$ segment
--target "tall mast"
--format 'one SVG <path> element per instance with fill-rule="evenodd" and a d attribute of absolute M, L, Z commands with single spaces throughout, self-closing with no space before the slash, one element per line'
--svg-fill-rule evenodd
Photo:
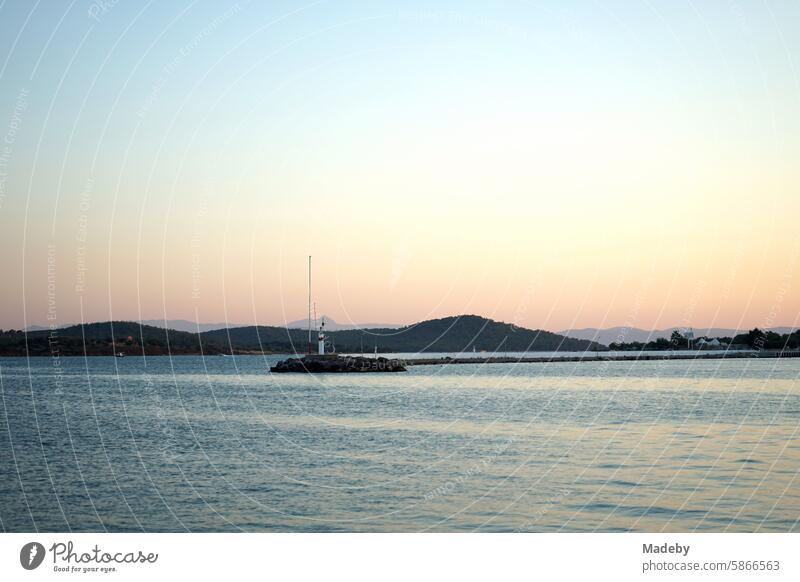
<path fill-rule="evenodd" d="M 311 306 L 312 302 L 311 297 L 311 257 L 309 254 L 308 259 L 308 336 L 307 353 L 311 354 L 312 339 L 311 322 Z"/>

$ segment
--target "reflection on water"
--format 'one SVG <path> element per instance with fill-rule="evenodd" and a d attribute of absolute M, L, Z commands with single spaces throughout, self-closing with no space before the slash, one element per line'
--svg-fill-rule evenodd
<path fill-rule="evenodd" d="M 733 360 L 417 366 L 405 374 L 313 376 L 268 374 L 264 371 L 279 358 L 250 356 L 230 358 L 63 358 L 59 369 L 48 359 L 1 358 L 2 406 L 0 413 L 0 524 L 5 531 L 231 531 L 789 531 L 800 530 L 799 360 Z"/>

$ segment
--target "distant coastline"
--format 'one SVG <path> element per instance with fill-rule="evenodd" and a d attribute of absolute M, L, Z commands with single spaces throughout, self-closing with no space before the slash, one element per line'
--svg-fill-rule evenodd
<path fill-rule="evenodd" d="M 173 330 L 127 321 L 117 321 L 77 325 L 61 328 L 31 331 L 5 330 L 0 333 L 0 356 L 106 356 L 121 353 L 127 355 L 152 355 L 281 354 L 306 353 L 308 345 L 308 331 L 304 329 L 270 326 L 252 326 L 211 330 L 198 333 Z M 479 352 L 582 351 L 605 351 L 607 347 L 595 342 L 567 337 L 543 330 L 532 330 L 474 315 L 463 315 L 425 321 L 399 328 L 343 329 L 327 332 L 328 350 L 342 353 L 405 352 L 417 353 L 474 351 Z"/>
<path fill-rule="evenodd" d="M 574 338 L 542 330 L 532 330 L 474 315 L 463 315 L 425 321 L 398 328 L 340 329 L 327 332 L 327 350 L 342 353 L 432 353 L 486 352 L 487 357 L 495 352 L 543 352 L 664 351 L 693 349 L 704 350 L 800 350 L 800 329 L 783 334 L 755 329 L 729 337 L 695 336 L 691 341 L 679 331 L 673 330 L 671 337 L 645 341 L 613 342 L 607 345 L 591 340 Z M 308 349 L 308 329 L 271 326 L 249 326 L 215 329 L 193 333 L 127 321 L 114 321 L 31 331 L 11 330 L 0 331 L 0 356 L 107 356 L 121 353 L 127 356 L 192 355 L 219 355 L 304 354 Z"/>

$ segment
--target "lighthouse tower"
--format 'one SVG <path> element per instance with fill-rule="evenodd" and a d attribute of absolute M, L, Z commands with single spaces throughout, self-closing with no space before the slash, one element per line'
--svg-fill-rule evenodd
<path fill-rule="evenodd" d="M 323 316 L 319 330 L 318 337 L 318 355 L 324 355 L 325 351 L 325 345 L 324 322 L 324 318 Z"/>

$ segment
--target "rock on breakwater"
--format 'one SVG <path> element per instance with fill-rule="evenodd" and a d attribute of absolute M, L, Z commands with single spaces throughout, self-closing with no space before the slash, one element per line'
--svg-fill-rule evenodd
<path fill-rule="evenodd" d="M 371 358 L 356 356 L 346 356 L 330 355 L 324 356 L 308 355 L 301 358 L 289 358 L 279 362 L 270 368 L 270 372 L 281 373 L 357 373 L 380 372 L 401 372 L 406 371 L 404 364 L 399 360 L 382 357 Z"/>

